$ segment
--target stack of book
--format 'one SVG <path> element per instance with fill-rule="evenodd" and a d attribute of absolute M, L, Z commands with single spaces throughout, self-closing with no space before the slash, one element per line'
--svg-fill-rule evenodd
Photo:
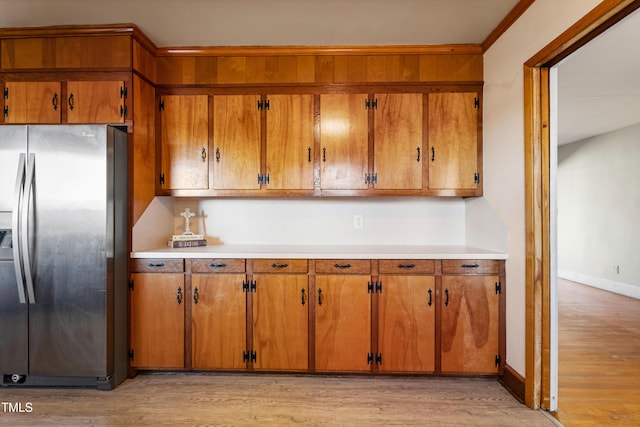
<path fill-rule="evenodd" d="M 198 247 L 206 246 L 207 242 L 202 234 L 183 234 L 179 235 L 173 235 L 171 239 L 168 242 L 168 246 L 172 248 Z"/>

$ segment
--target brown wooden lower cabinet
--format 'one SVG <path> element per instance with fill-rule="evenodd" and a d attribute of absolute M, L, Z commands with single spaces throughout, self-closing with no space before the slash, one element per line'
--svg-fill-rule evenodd
<path fill-rule="evenodd" d="M 184 342 L 185 338 L 184 311 L 185 287 L 182 260 L 133 260 L 130 288 L 130 361 L 132 367 L 140 369 L 184 369 Z"/>
<path fill-rule="evenodd" d="M 137 369 L 191 369 L 311 372 L 433 373 L 475 375 L 496 375 L 502 372 L 505 358 L 504 293 L 504 262 L 493 260 L 257 260 L 231 259 L 156 260 L 132 259 L 131 320 L 131 367 Z"/>

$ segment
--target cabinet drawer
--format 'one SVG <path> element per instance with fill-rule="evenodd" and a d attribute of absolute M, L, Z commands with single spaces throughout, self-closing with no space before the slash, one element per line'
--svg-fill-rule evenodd
<path fill-rule="evenodd" d="M 253 273 L 308 273 L 308 263 L 306 259 L 255 259 L 253 262 Z"/>
<path fill-rule="evenodd" d="M 130 259 L 130 266 L 131 272 L 176 273 L 180 273 L 184 272 L 184 259 L 153 259 L 149 258 L 145 259 Z"/>
<path fill-rule="evenodd" d="M 191 269 L 192 273 L 245 273 L 245 259 L 193 259 Z"/>
<path fill-rule="evenodd" d="M 435 273 L 435 260 L 379 260 L 379 274 L 431 274 Z"/>
<path fill-rule="evenodd" d="M 316 260 L 316 273 L 348 274 L 370 274 L 371 270 L 371 260 Z"/>
<path fill-rule="evenodd" d="M 499 274 L 502 261 L 496 260 L 442 260 L 442 274 Z"/>

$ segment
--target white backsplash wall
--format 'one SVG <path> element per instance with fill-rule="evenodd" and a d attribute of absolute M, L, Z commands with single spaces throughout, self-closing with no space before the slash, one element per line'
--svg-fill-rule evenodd
<path fill-rule="evenodd" d="M 353 199 L 347 198 L 325 199 L 189 199 L 175 198 L 175 233 L 184 232 L 184 219 L 179 215 L 187 207 L 199 215 L 191 220 L 191 230 L 196 233 L 205 234 L 210 244 L 339 244 L 414 245 L 465 245 L 465 201 L 458 198 L 399 198 Z M 364 228 L 354 229 L 354 215 L 363 215 Z"/>

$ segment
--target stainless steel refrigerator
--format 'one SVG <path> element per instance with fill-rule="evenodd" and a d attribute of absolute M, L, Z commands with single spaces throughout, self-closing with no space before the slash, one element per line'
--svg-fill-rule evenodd
<path fill-rule="evenodd" d="M 3 385 L 83 386 L 110 389 L 125 380 L 127 371 L 127 261 L 128 237 L 127 214 L 127 134 L 123 129 L 102 125 L 44 125 L 24 126 L 0 125 L 0 373 Z"/>

